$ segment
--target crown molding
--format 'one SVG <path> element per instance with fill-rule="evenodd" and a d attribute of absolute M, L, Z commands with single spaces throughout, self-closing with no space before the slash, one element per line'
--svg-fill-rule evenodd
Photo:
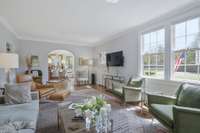
<path fill-rule="evenodd" d="M 72 45 L 85 46 L 92 47 L 92 44 L 80 42 L 70 41 L 64 41 L 52 40 L 44 39 L 29 37 L 20 36 L 8 22 L 4 17 L 0 16 L 0 25 L 1 23 L 4 28 L 5 28 L 19 40 L 35 41 L 39 42 L 54 43 L 59 44 L 63 44 L 67 45 L 65 44 Z"/>
<path fill-rule="evenodd" d="M 30 37 L 26 37 L 18 36 L 18 39 L 24 41 L 31 41 L 42 42 L 46 43 L 59 44 L 70 45 L 83 46 L 92 47 L 92 44 L 79 42 L 71 41 L 63 41 L 55 40 L 43 39 Z"/>
<path fill-rule="evenodd" d="M 14 29 L 8 22 L 4 17 L 0 16 L 0 25 L 1 23 L 4 28 L 5 28 L 19 40 L 34 41 L 41 42 L 61 44 L 70 45 L 84 46 L 93 47 L 93 44 L 83 42 L 67 41 L 52 40 L 46 39 L 37 38 L 29 37 L 21 36 L 18 34 L 17 33 Z"/>

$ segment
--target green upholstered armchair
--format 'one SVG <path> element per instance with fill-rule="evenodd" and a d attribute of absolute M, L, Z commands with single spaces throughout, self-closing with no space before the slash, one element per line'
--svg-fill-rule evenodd
<path fill-rule="evenodd" d="M 125 86 L 123 86 L 123 90 L 124 100 L 125 104 L 127 102 L 140 102 L 141 100 L 141 88 L 143 83 L 143 79 L 134 79 L 130 78 L 127 85 Z"/>
<path fill-rule="evenodd" d="M 156 119 L 157 119 L 174 133 L 200 133 L 200 86 L 196 85 L 184 84 L 182 84 L 179 88 L 176 94 L 176 97 L 167 96 L 155 95 L 148 94 L 148 103 L 150 112 L 154 115 Z"/>

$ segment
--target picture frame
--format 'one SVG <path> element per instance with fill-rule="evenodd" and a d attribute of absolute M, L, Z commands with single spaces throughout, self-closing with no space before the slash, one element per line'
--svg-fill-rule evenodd
<path fill-rule="evenodd" d="M 87 66 L 88 64 L 88 59 L 83 57 L 79 57 L 79 65 L 82 66 Z"/>
<path fill-rule="evenodd" d="M 31 66 L 34 67 L 39 67 L 39 57 L 35 55 L 32 55 L 31 58 Z"/>

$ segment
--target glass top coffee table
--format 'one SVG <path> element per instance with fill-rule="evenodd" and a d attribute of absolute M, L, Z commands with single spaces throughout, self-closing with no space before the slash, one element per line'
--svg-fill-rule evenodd
<path fill-rule="evenodd" d="M 66 102 L 58 104 L 58 125 L 60 129 L 62 132 L 63 133 L 96 133 L 95 127 L 90 127 L 92 128 L 88 131 L 85 127 L 85 121 L 83 120 L 73 120 L 73 119 L 75 115 L 75 110 L 69 109 L 68 110 L 68 106 L 73 102 Z M 111 119 L 111 123 L 113 126 L 113 123 Z M 112 131 L 111 131 L 108 133 L 112 133 Z M 112 126 L 111 129 L 112 130 Z"/>
<path fill-rule="evenodd" d="M 95 127 L 91 128 L 90 131 L 87 131 L 85 127 L 85 122 L 84 120 L 80 121 L 76 121 L 72 120 L 74 118 L 75 114 L 75 110 L 69 109 L 68 106 L 73 102 L 68 101 L 64 101 L 66 102 L 60 103 L 58 105 L 58 125 L 62 133 L 96 133 L 96 131 Z M 129 133 L 131 132 L 130 128 L 131 129 L 130 125 L 128 123 L 128 118 L 120 113 L 120 111 L 118 111 L 112 110 L 110 119 L 111 119 L 112 126 L 111 127 L 111 133 Z"/>
<path fill-rule="evenodd" d="M 95 128 L 91 128 L 90 132 L 89 130 L 88 132 L 85 127 L 85 122 L 80 120 L 81 121 L 74 121 L 72 120 L 75 115 L 74 110 L 66 109 L 62 109 L 60 112 L 60 127 L 63 133 L 96 133 Z"/>

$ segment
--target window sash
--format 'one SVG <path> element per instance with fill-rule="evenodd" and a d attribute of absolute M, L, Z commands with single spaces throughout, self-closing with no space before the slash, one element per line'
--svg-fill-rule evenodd
<path fill-rule="evenodd" d="M 188 33 L 189 26 L 188 28 L 189 23 L 193 21 L 194 20 L 198 20 L 198 28 L 200 28 L 200 18 L 198 17 L 196 18 L 182 22 L 183 23 L 175 24 L 173 27 L 173 36 L 174 40 L 172 45 L 170 46 L 173 46 L 171 50 L 173 52 L 173 56 L 172 58 L 173 63 L 171 68 L 173 73 L 172 74 L 171 79 L 178 80 L 195 80 L 200 81 L 200 75 L 199 71 L 200 67 L 200 43 L 196 42 L 194 46 L 191 45 L 192 41 L 198 41 L 200 37 L 200 29 L 198 29 L 198 32 L 192 33 Z M 178 53 L 182 53 L 180 52 L 185 52 L 186 56 L 185 54 L 184 62 L 178 66 L 181 67 L 182 67 L 182 71 L 175 71 L 176 60 L 176 56 L 174 56 Z M 180 48 L 181 49 L 176 48 L 176 40 L 182 38 L 185 40 L 184 47 Z M 180 24 L 182 24 L 184 25 L 182 30 L 185 32 L 181 35 L 176 35 L 176 26 Z M 187 78 L 187 76 L 180 78 L 180 77 L 178 78 L 177 74 L 178 72 L 182 73 L 184 75 L 192 74 Z M 196 59 L 188 61 L 189 58 L 188 55 L 190 51 L 192 52 L 190 56 L 195 56 L 194 58 Z M 187 40 L 189 39 L 193 39 L 194 36 L 194 40 Z M 193 75 L 193 77 L 189 77 L 192 75 Z M 194 27 L 192 27 L 193 29 L 194 31 Z M 194 55 L 192 55 L 193 53 L 194 51 Z M 179 28 L 181 28 L 180 26 Z M 195 77 L 196 75 L 196 79 Z M 195 38 L 196 37 L 198 38 Z M 198 40 L 195 40 L 196 39 Z"/>

